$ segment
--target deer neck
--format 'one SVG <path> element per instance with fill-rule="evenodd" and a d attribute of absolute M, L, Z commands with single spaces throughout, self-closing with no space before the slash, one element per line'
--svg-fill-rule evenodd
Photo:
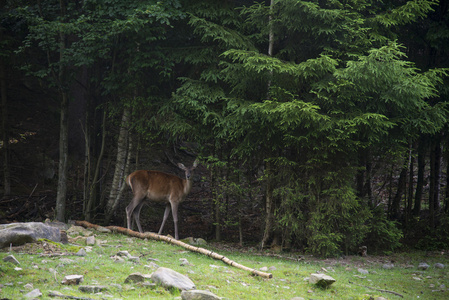
<path fill-rule="evenodd" d="M 184 179 L 184 194 L 186 195 L 190 192 L 192 185 L 192 179 Z"/>

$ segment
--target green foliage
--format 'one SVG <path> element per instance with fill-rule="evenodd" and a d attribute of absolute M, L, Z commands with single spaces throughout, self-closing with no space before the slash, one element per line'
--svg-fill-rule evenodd
<path fill-rule="evenodd" d="M 393 251 L 397 249 L 402 245 L 401 240 L 403 237 L 402 231 L 400 229 L 397 222 L 390 220 L 388 220 L 383 210 L 379 206 L 373 210 L 373 215 L 368 221 L 369 231 L 365 240 L 365 242 L 369 249 L 374 249 L 375 252 L 380 251 Z"/>

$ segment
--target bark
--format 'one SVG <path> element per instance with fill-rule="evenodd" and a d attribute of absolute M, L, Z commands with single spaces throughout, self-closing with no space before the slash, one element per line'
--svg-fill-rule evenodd
<path fill-rule="evenodd" d="M 270 163 L 267 163 L 267 172 L 268 176 L 267 181 L 266 194 L 265 201 L 266 199 L 265 206 L 265 211 L 266 215 L 265 220 L 265 225 L 263 237 L 261 243 L 261 249 L 263 249 L 272 235 L 273 230 L 274 218 L 274 201 L 273 194 L 272 179 L 272 175 Z"/>
<path fill-rule="evenodd" d="M 441 140 L 439 135 L 432 141 L 430 157 L 430 178 L 429 201 L 430 225 L 433 229 L 435 226 L 435 220 L 436 214 L 439 209 L 439 201 L 441 170 L 440 166 L 441 162 Z"/>
<path fill-rule="evenodd" d="M 425 157 L 426 147 L 425 142 L 423 138 L 421 138 L 419 142 L 418 148 L 417 169 L 417 179 L 416 190 L 414 200 L 413 216 L 419 216 L 421 209 L 422 196 L 424 183 Z"/>
<path fill-rule="evenodd" d="M 65 214 L 67 191 L 68 156 L 68 105 L 69 99 L 66 83 L 67 82 L 66 77 L 67 76 L 65 67 L 61 64 L 59 68 L 58 81 L 61 94 L 60 128 L 59 153 L 58 187 L 56 201 L 56 219 L 61 222 L 65 222 Z M 66 49 L 66 36 L 61 30 L 59 38 L 60 46 L 59 50 L 60 52 L 59 62 L 63 61 L 65 49 Z M 60 6 L 61 18 L 64 18 L 66 14 L 66 9 L 64 1 L 60 0 Z"/>
<path fill-rule="evenodd" d="M 414 170 L 414 162 L 415 160 L 413 150 L 414 148 L 411 143 L 409 153 L 409 176 L 408 195 L 407 199 L 406 216 L 406 222 L 408 223 L 409 220 L 411 216 L 412 210 L 413 200 Z"/>
<path fill-rule="evenodd" d="M 129 137 L 128 130 L 130 114 L 130 108 L 125 107 L 123 112 L 119 135 L 118 139 L 116 160 L 115 169 L 109 196 L 106 206 L 105 223 L 108 224 L 112 216 L 117 205 L 119 200 L 120 190 L 124 182 L 125 170 L 127 154 Z"/>
<path fill-rule="evenodd" d="M 398 185 L 397 190 L 392 202 L 390 209 L 390 217 L 393 219 L 398 219 L 400 216 L 400 203 L 403 195 L 404 195 L 406 188 L 406 183 L 408 167 L 408 163 L 406 163 L 404 163 L 402 167 L 400 175 L 398 181 Z M 407 162 L 408 162 L 408 155 L 407 157 Z"/>
<path fill-rule="evenodd" d="M 245 266 L 237 263 L 231 260 L 224 256 L 207 249 L 202 248 L 190 245 L 183 242 L 175 239 L 171 237 L 160 235 L 154 233 L 148 232 L 142 233 L 130 230 L 122 227 L 114 226 L 108 226 L 107 228 L 114 232 L 118 232 L 124 234 L 134 237 L 137 237 L 143 239 L 151 239 L 160 241 L 164 241 L 168 243 L 182 247 L 191 251 L 199 253 L 221 261 L 231 266 L 250 272 L 255 275 L 260 276 L 267 279 L 272 278 L 272 273 L 267 273 L 254 269 Z M 100 227 L 100 226 L 84 221 L 75 221 L 75 224 L 79 226 L 83 226 L 87 228 L 96 228 Z"/>
<path fill-rule="evenodd" d="M 3 158 L 3 179 L 4 187 L 3 196 L 9 196 L 11 192 L 11 180 L 10 176 L 9 153 L 9 138 L 8 121 L 7 98 L 7 92 L 6 77 L 5 66 L 4 62 L 0 58 L 0 71 L 1 105 L 1 114 L 2 118 L 1 127 Z M 0 38 L 2 33 L 0 28 Z"/>

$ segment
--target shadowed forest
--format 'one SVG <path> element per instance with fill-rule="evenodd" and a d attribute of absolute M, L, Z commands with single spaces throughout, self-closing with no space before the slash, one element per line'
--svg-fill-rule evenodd
<path fill-rule="evenodd" d="M 31 1 L 7 0 L 0 3 L 1 142 L 0 223 L 52 219 L 61 221 L 86 220 L 95 224 L 126 226 L 125 208 L 133 196 L 125 181 L 126 176 L 138 169 L 163 171 L 183 177 L 185 173 L 176 167 L 179 162 L 190 168 L 198 158 L 191 191 L 179 209 L 179 238 L 190 236 L 287 251 L 297 250 L 324 256 L 356 253 L 364 245 L 372 253 L 389 253 L 401 249 L 441 250 L 449 248 L 449 102 L 448 78 L 449 56 L 449 0 L 281 1 L 203 1 L 191 0 L 147 1 L 125 0 Z M 158 232 L 165 205 L 151 203 L 142 210 L 141 221 L 144 230 Z M 164 234 L 175 235 L 171 216 L 165 225 Z"/>

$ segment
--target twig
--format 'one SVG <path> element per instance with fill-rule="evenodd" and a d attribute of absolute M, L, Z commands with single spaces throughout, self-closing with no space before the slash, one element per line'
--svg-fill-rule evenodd
<path fill-rule="evenodd" d="M 402 298 L 405 297 L 401 294 L 393 291 L 386 290 L 375 288 L 368 286 L 357 284 L 350 281 L 349 282 L 349 283 L 359 286 L 374 290 L 382 292 L 389 293 L 396 295 Z"/>

